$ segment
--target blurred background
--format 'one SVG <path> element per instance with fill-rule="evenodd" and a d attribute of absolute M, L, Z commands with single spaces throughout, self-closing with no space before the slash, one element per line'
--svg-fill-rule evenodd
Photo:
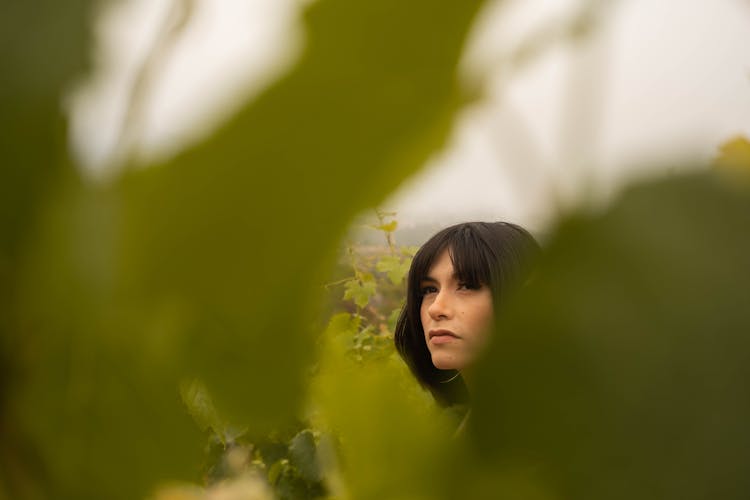
<path fill-rule="evenodd" d="M 463 50 L 458 73 L 471 95 L 455 123 L 446 147 L 431 156 L 425 168 L 382 202 L 382 207 L 399 213 L 400 231 L 419 226 L 433 228 L 468 219 L 502 219 L 515 221 L 542 232 L 560 210 L 580 205 L 601 205 L 628 183 L 707 163 L 715 157 L 718 145 L 731 137 L 750 133 L 750 4 L 743 0 L 680 0 L 596 2 L 557 0 L 553 1 L 490 1 L 483 7 Z M 306 40 L 299 16 L 307 3 L 300 0 L 131 0 L 105 3 L 98 15 L 92 72 L 72 91 L 69 109 L 72 119 L 71 141 L 88 175 L 102 178 L 116 169 L 126 153 L 135 151 L 144 163 L 170 156 L 190 142 L 207 135 L 242 103 L 260 92 L 294 64 Z"/>
<path fill-rule="evenodd" d="M 750 6 L 746 0 L 574 1 L 292 0 L 44 0 L 0 3 L 0 144 L 3 162 L 0 172 L 0 499 L 399 499 L 506 498 L 592 500 L 746 500 L 750 495 L 750 391 L 750 258 Z M 492 345 L 478 365 L 471 407 L 439 409 L 394 350 L 393 335 L 415 246 L 445 224 L 468 219 L 505 219 L 526 225 L 544 243 L 537 274 L 498 314 Z"/>

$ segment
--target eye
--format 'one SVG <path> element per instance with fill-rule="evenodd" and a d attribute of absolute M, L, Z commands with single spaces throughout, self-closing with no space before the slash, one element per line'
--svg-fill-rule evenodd
<path fill-rule="evenodd" d="M 437 293 L 437 289 L 436 287 L 431 285 L 426 285 L 428 286 L 423 286 L 420 290 L 420 294 L 423 296 L 433 293 Z"/>
<path fill-rule="evenodd" d="M 482 284 L 476 284 L 462 282 L 458 284 L 458 289 L 461 290 L 478 290 L 482 288 Z"/>

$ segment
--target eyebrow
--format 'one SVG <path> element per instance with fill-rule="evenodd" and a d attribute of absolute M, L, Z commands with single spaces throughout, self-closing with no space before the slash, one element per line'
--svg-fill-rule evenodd
<path fill-rule="evenodd" d="M 420 281 L 420 283 L 425 282 L 439 283 L 438 282 L 438 280 L 430 276 L 424 276 Z M 460 279 L 458 275 L 454 272 L 451 276 L 452 279 L 456 281 Z"/>

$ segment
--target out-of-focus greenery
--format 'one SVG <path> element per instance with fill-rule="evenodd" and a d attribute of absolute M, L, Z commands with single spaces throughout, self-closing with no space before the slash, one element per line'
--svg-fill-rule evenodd
<path fill-rule="evenodd" d="M 727 141 L 721 145 L 718 155 L 714 162 L 717 169 L 721 174 L 729 178 L 729 181 L 735 184 L 744 184 L 745 187 L 750 186 L 750 140 L 742 136 L 737 136 Z"/>
<path fill-rule="evenodd" d="M 62 93 L 84 71 L 92 6 L 86 2 L 4 2 L 2 9 L 2 195 L 2 403 L 0 493 L 15 498 L 139 498 L 161 481 L 198 478 L 204 437 L 186 411 L 176 387 L 187 379 L 205 383 L 221 416 L 260 433 L 290 422 L 302 406 L 306 376 L 313 361 L 315 320 L 322 297 L 320 289 L 334 260 L 338 243 L 353 215 L 381 200 L 425 159 L 445 137 L 461 99 L 453 74 L 464 38 L 480 2 L 416 2 L 322 0 L 305 12 L 306 50 L 292 71 L 208 138 L 164 164 L 129 170 L 103 187 L 85 183 L 69 160 L 61 108 Z"/>
<path fill-rule="evenodd" d="M 209 434 L 209 451 L 206 462 L 207 495 L 224 493 L 240 482 L 261 482 L 280 499 L 311 499 L 347 496 L 353 498 L 390 498 L 412 488 L 413 495 L 434 496 L 421 490 L 445 451 L 446 438 L 454 433 L 457 422 L 453 413 L 440 413 L 427 391 L 419 387 L 396 353 L 393 335 L 396 317 L 402 307 L 404 295 L 404 269 L 408 269 L 415 248 L 396 246 L 393 234 L 397 225 L 393 215 L 378 212 L 378 223 L 369 226 L 385 234 L 385 245 L 347 245 L 340 258 L 337 272 L 346 276 L 326 285 L 331 311 L 327 326 L 317 342 L 317 360 L 310 370 L 311 383 L 304 410 L 298 421 L 291 425 L 261 434 L 251 427 L 233 428 L 218 413 L 205 386 L 196 380 L 182 386 L 182 395 L 197 424 Z M 398 454 L 402 471 L 414 470 L 412 462 L 422 462 L 422 474 L 394 481 L 393 472 L 397 460 L 389 456 L 393 441 L 381 438 L 384 432 L 410 437 L 416 447 L 413 453 Z M 182 487 L 161 490 L 161 495 L 174 494 L 180 499 L 193 492 Z M 389 460 L 389 467 L 379 466 L 380 460 Z M 424 430 L 424 419 L 434 422 Z M 431 439 L 430 432 L 442 431 Z M 415 437 L 414 429 L 423 429 Z"/>
<path fill-rule="evenodd" d="M 104 186 L 85 183 L 68 157 L 60 102 L 63 91 L 86 67 L 89 2 L 5 2 L 0 9 L 1 36 L 0 139 L 3 162 L 0 186 L 0 498 L 200 498 L 231 494 L 240 499 L 328 495 L 337 498 L 699 499 L 746 499 L 750 493 L 746 464 L 750 463 L 749 393 L 750 193 L 738 177 L 706 172 L 671 178 L 634 188 L 603 213 L 568 215 L 552 233 L 535 279 L 502 311 L 493 346 L 479 369 L 465 439 L 452 437 L 456 422 L 435 408 L 398 359 L 379 344 L 363 335 L 363 323 L 392 325 L 391 309 L 368 311 L 376 272 L 396 284 L 403 277 L 405 256 L 378 259 L 375 271 L 357 268 L 340 290 L 356 309 L 333 317 L 322 336 L 319 314 L 340 238 L 354 215 L 378 202 L 440 145 L 462 100 L 453 73 L 464 38 L 480 2 L 416 2 L 320 0 L 306 12 L 307 48 L 291 72 L 207 139 L 164 164 L 129 170 Z M 244 434 L 268 467 L 209 487 L 169 486 L 171 481 L 199 482 L 207 432 L 216 435 L 221 467 L 243 471 L 253 455 L 223 451 Z M 745 145 L 724 147 L 718 164 L 743 164 Z M 295 429 L 299 416 L 308 418 L 313 430 Z"/>
<path fill-rule="evenodd" d="M 561 222 L 534 280 L 501 319 L 496 340 L 479 377 L 471 439 L 484 470 L 506 478 L 509 493 L 533 483 L 543 498 L 597 499 L 668 498 L 672 499 L 745 498 L 750 492 L 750 477 L 742 471 L 750 461 L 750 394 L 747 390 L 750 369 L 750 193 L 708 172 L 673 178 L 630 189 L 615 206 L 603 214 L 571 216 Z"/>

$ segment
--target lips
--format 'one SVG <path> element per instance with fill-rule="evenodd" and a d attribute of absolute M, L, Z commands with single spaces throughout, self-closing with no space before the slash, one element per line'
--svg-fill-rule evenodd
<path fill-rule="evenodd" d="M 438 338 L 442 337 L 459 338 L 459 336 L 449 330 L 441 329 L 436 329 L 434 330 L 429 330 L 428 335 L 430 340 L 437 337 Z"/>

